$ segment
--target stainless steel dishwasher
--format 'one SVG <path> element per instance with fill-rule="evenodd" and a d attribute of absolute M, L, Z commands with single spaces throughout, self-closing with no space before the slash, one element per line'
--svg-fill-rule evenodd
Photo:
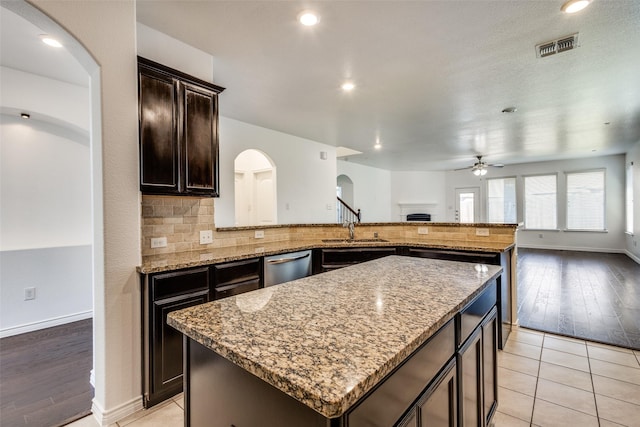
<path fill-rule="evenodd" d="M 265 257 L 264 260 L 264 286 L 267 287 L 308 276 L 311 274 L 311 250 L 302 251 Z"/>

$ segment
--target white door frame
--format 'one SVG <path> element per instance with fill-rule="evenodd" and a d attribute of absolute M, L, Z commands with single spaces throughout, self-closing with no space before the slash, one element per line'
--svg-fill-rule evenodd
<path fill-rule="evenodd" d="M 461 188 L 455 188 L 455 211 L 454 216 L 455 222 L 460 222 L 460 195 L 463 194 L 472 193 L 473 195 L 474 206 L 473 207 L 473 223 L 480 222 L 480 187 L 463 187 Z"/>

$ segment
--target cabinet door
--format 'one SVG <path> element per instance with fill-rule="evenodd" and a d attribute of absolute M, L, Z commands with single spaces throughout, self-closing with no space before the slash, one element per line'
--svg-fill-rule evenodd
<path fill-rule="evenodd" d="M 498 387 L 497 382 L 497 362 L 498 330 L 499 324 L 498 322 L 497 311 L 495 308 L 483 322 L 482 327 L 483 390 L 484 408 L 485 425 L 489 425 L 497 406 Z"/>
<path fill-rule="evenodd" d="M 182 334 L 167 324 L 167 315 L 173 311 L 208 302 L 208 290 L 192 294 L 153 302 L 153 333 L 151 369 L 152 374 L 151 393 L 161 399 L 167 395 L 172 395 L 182 390 L 183 359 L 183 343 Z"/>
<path fill-rule="evenodd" d="M 470 336 L 459 352 L 458 358 L 458 362 L 460 382 L 460 389 L 459 393 L 460 399 L 460 413 L 461 427 L 479 427 L 484 426 L 483 406 L 482 395 L 483 390 L 482 377 L 482 371 L 483 367 L 482 358 L 482 328 L 477 328 Z"/>
<path fill-rule="evenodd" d="M 414 407 L 397 426 L 398 427 L 418 427 L 417 411 L 418 410 Z"/>
<path fill-rule="evenodd" d="M 171 77 L 140 65 L 139 72 L 139 127 L 140 149 L 140 169 L 141 191 L 151 193 L 177 193 L 179 189 L 178 142 L 176 122 L 177 118 L 175 85 Z"/>
<path fill-rule="evenodd" d="M 214 92 L 186 83 L 181 83 L 183 94 L 183 128 L 182 132 L 183 152 L 185 163 L 183 175 L 184 185 L 183 191 L 187 193 L 218 196 L 218 147 L 217 124 L 217 96 Z"/>
<path fill-rule="evenodd" d="M 425 397 L 418 403 L 420 418 L 420 427 L 457 427 L 457 376 L 455 360 L 454 360 L 429 390 L 425 393 Z"/>

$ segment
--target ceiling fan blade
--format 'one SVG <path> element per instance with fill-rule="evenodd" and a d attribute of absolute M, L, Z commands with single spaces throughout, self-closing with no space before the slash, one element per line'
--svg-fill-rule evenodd
<path fill-rule="evenodd" d="M 504 167 L 504 164 L 488 164 L 487 166 L 500 168 Z"/>
<path fill-rule="evenodd" d="M 471 169 L 475 166 L 470 166 L 466 167 L 455 169 L 453 170 L 455 171 L 466 170 Z"/>

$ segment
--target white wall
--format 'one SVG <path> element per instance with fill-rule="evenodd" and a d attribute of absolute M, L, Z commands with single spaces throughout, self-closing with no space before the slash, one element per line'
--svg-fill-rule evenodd
<path fill-rule="evenodd" d="M 4 113 L 13 113 L 24 111 L 36 113 L 33 118 L 58 124 L 79 132 L 84 132 L 88 141 L 90 119 L 88 106 L 90 101 L 89 88 L 68 83 L 5 67 L 0 67 L 0 102 Z M 87 83 L 90 78 L 87 73 Z"/>
<path fill-rule="evenodd" d="M 0 336 L 4 337 L 91 317 L 92 313 L 93 297 L 91 261 L 91 245 L 73 246 L 4 251 L 0 252 L 0 300 L 0 322 L 2 326 Z M 24 301 L 24 288 L 36 287 L 34 300 Z"/>
<path fill-rule="evenodd" d="M 634 202 L 634 226 L 633 235 L 625 234 L 625 241 L 627 254 L 628 254 L 640 263 L 640 142 L 637 142 L 627 154 L 625 165 L 633 162 L 633 184 L 634 194 L 633 198 Z"/>
<path fill-rule="evenodd" d="M 335 222 L 336 188 L 336 172 L 335 147 L 272 130 L 252 125 L 225 117 L 220 117 L 219 129 L 220 141 L 220 197 L 214 201 L 215 223 L 216 227 L 234 226 L 235 222 L 234 162 L 237 155 L 248 149 L 257 149 L 267 154 L 274 164 L 277 171 L 277 208 L 279 224 L 306 223 L 324 223 Z M 326 161 L 320 158 L 320 151 L 328 152 Z"/>
<path fill-rule="evenodd" d="M 0 208 L 0 251 L 38 248 L 81 245 L 90 245 L 92 240 L 90 191 L 91 193 L 90 157 L 88 137 L 62 127 L 32 119 L 28 121 L 15 116 L 0 115 L 0 190 L 2 197 Z"/>
<path fill-rule="evenodd" d="M 469 170 L 446 172 L 447 221 L 454 221 L 455 199 L 455 188 L 466 187 L 480 187 L 481 222 L 486 221 L 486 178 L 517 177 L 517 200 L 518 222 L 523 222 L 523 175 L 558 174 L 558 231 L 536 231 L 518 230 L 518 244 L 522 247 L 583 250 L 611 252 L 622 252 L 624 248 L 624 155 L 614 155 L 571 160 L 539 162 L 506 166 L 501 169 L 491 168 L 486 176 L 482 178 L 475 177 Z M 606 221 L 607 233 L 566 231 L 566 184 L 565 173 L 602 168 L 606 170 Z"/>
<path fill-rule="evenodd" d="M 366 166 L 351 162 L 342 160 L 337 160 L 337 174 L 334 174 L 332 182 L 333 194 L 335 199 L 335 190 L 338 175 L 345 175 L 349 177 L 353 183 L 353 209 L 361 209 L 362 217 L 362 222 L 366 223 L 377 222 L 385 222 L 392 221 L 391 214 L 391 171 Z"/>
<path fill-rule="evenodd" d="M 431 214 L 431 221 L 442 222 L 446 220 L 446 211 L 445 172 L 439 171 L 400 171 L 396 172 L 391 172 L 391 203 L 392 221 L 405 221 L 407 213 L 426 213 Z"/>
<path fill-rule="evenodd" d="M 89 88 L 71 84 L 8 68 L 1 67 L 0 161 L 0 261 L 2 265 L 0 269 L 1 296 L 0 301 L 0 337 L 31 331 L 85 318 L 91 317 L 93 304 L 91 259 L 92 247 L 91 183 L 89 135 Z M 24 288 L 36 288 L 35 299 L 24 301 Z M 18 117 L 21 111 L 31 113 L 31 119 L 27 120 Z"/>

